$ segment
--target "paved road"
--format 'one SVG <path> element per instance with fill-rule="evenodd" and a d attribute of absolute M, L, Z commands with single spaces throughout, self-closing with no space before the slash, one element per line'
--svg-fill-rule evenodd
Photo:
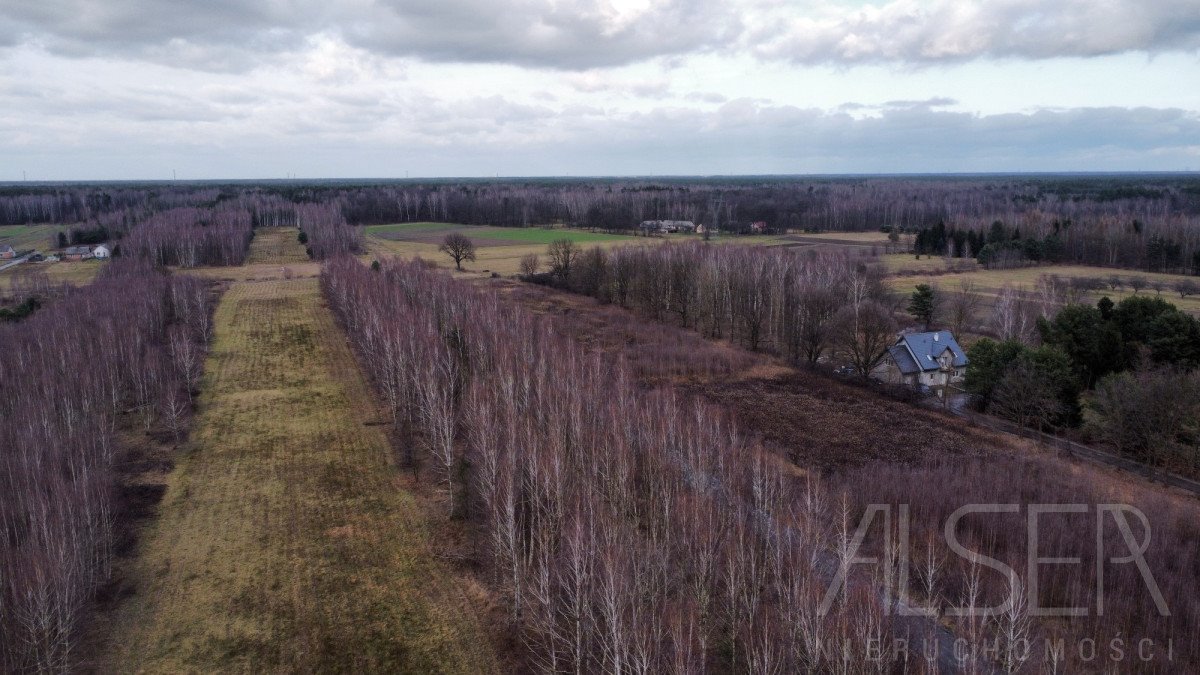
<path fill-rule="evenodd" d="M 2 271 L 20 264 L 26 262 L 28 256 L 12 260 L 0 265 L 0 271 Z"/>

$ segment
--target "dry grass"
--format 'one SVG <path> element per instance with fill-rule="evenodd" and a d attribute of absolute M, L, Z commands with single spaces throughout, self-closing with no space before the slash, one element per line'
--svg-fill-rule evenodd
<path fill-rule="evenodd" d="M 902 293 L 911 293 L 918 283 L 935 284 L 945 290 L 956 290 L 962 280 L 971 280 L 989 305 L 1006 283 L 1032 291 L 1041 275 L 1057 275 L 1064 278 L 1089 277 L 1104 279 L 1114 275 L 1124 280 L 1136 276 L 1144 277 L 1149 280 L 1159 280 L 1167 284 L 1161 296 L 1182 310 L 1200 314 L 1200 295 L 1181 298 L 1169 286 L 1181 277 L 1177 275 L 1140 272 L 1136 271 L 1075 265 L 1048 265 L 1013 269 L 991 270 L 979 268 L 974 271 L 942 274 L 899 276 L 890 279 L 891 287 Z M 1103 296 L 1108 296 L 1115 302 L 1135 294 L 1127 287 L 1117 291 L 1107 288 L 1089 293 L 1088 297 L 1094 302 Z M 1155 295 L 1154 290 L 1144 289 L 1138 295 Z M 933 258 L 940 264 L 944 267 L 940 258 Z"/>
<path fill-rule="evenodd" d="M 806 233 L 794 235 L 795 238 L 842 243 L 850 243 L 858 245 L 869 245 L 874 244 L 885 245 L 889 242 L 887 233 L 872 231 L 870 232 L 832 232 Z"/>
<path fill-rule="evenodd" d="M 0 271 L 0 294 L 9 289 L 14 278 L 20 274 L 35 271 L 45 272 L 52 283 L 68 283 L 74 285 L 83 285 L 91 282 L 106 262 L 93 260 L 75 262 L 39 263 L 25 263 Z"/>
<path fill-rule="evenodd" d="M 281 227 L 277 228 L 259 228 L 255 230 L 255 236 L 246 260 L 246 265 L 268 264 L 273 265 L 283 265 L 309 262 L 309 259 L 303 247 L 299 245 L 298 240 L 299 231 L 295 228 Z"/>
<path fill-rule="evenodd" d="M 522 257 L 531 253 L 539 255 L 544 266 L 547 262 L 546 255 L 547 245 L 539 244 L 478 247 L 476 251 L 477 261 L 464 263 L 462 276 L 470 277 L 487 276 L 493 272 L 506 276 L 519 274 L 519 264 Z M 374 256 L 396 256 L 407 259 L 420 257 L 441 267 L 453 270 L 455 264 L 444 254 L 439 252 L 437 244 L 424 242 L 389 240 L 373 236 L 367 236 L 368 251 Z M 582 244 L 586 249 L 595 246 L 605 248 L 635 244 L 660 243 L 665 240 L 658 238 L 632 238 L 628 239 Z"/>
<path fill-rule="evenodd" d="M 215 316 L 216 334 L 189 446 L 169 476 L 158 519 L 144 531 L 123 592 L 132 594 L 110 616 L 96 668 L 104 672 L 494 672 L 492 646 L 461 581 L 431 552 L 431 524 L 417 498 L 402 488 L 383 427 L 368 424 L 378 418 L 374 400 L 330 312 L 323 306 L 315 278 L 234 283 L 222 298 Z M 260 264 L 281 265 L 265 247 L 275 241 L 256 242 L 251 256 Z M 279 243 L 282 260 L 297 259 Z"/>
<path fill-rule="evenodd" d="M 935 273 L 949 272 L 950 268 L 944 258 L 940 256 L 922 255 L 919 260 L 912 253 L 896 253 L 879 256 L 887 272 L 897 275 Z M 957 269 L 972 270 L 982 270 L 973 259 L 954 259 L 951 264 Z"/>
<path fill-rule="evenodd" d="M 303 263 L 262 263 L 225 267 L 205 267 L 182 269 L 175 270 L 178 272 L 223 281 L 262 281 L 317 277 L 320 273 L 320 263 L 306 259 Z"/>
<path fill-rule="evenodd" d="M 456 276 L 469 277 L 489 276 L 492 272 L 504 276 L 514 276 L 520 272 L 519 265 L 521 258 L 531 253 L 539 255 L 544 269 L 548 261 L 546 257 L 547 245 L 543 243 L 523 244 L 517 242 L 498 246 L 480 246 L 476 248 L 477 260 L 473 263 L 464 263 L 463 271 Z M 441 268 L 453 270 L 453 262 L 444 254 L 438 251 L 438 244 L 427 241 L 399 240 L 369 234 L 366 238 L 369 255 L 368 260 L 373 257 L 396 256 L 407 259 L 420 257 L 435 264 Z M 586 241 L 579 244 L 584 249 L 595 247 L 606 248 L 634 245 L 658 245 L 669 241 L 676 243 L 701 239 L 699 235 L 673 234 L 663 237 L 622 236 L 602 241 Z M 777 236 L 730 236 L 713 238 L 712 243 L 730 245 L 769 246 L 787 244 L 785 238 Z M 527 228 L 507 228 L 519 231 Z"/>

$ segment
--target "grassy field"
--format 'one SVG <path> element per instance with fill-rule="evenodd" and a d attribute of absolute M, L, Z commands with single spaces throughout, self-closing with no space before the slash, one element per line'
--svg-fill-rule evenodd
<path fill-rule="evenodd" d="M 368 250 L 371 256 L 393 255 L 406 258 L 419 257 L 445 268 L 453 268 L 453 262 L 438 250 L 439 243 L 448 232 L 460 232 L 470 237 L 476 246 L 477 261 L 464 263 L 463 276 L 476 276 L 497 273 L 507 276 L 518 274 L 520 259 L 531 253 L 539 255 L 544 266 L 547 246 L 551 241 L 567 238 L 584 248 L 599 247 L 606 248 L 629 245 L 657 245 L 667 242 L 699 241 L 699 235 L 672 234 L 665 237 L 647 237 L 598 233 L 575 229 L 509 228 L 486 226 L 469 226 L 439 223 L 407 223 L 366 227 Z M 786 238 L 779 236 L 714 237 L 713 244 L 769 246 L 789 243 Z"/>
<path fill-rule="evenodd" d="M 469 583 L 440 562 L 432 551 L 430 518 L 389 461 L 392 452 L 371 393 L 329 310 L 323 305 L 316 278 L 233 282 L 216 309 L 216 338 L 207 365 L 190 443 L 169 476 L 159 515 L 144 532 L 126 583 L 129 595 L 104 622 L 111 633 L 100 638 L 100 672 L 494 672 L 491 645 L 468 594 Z M 252 260 L 277 267 L 300 258 L 283 244 L 284 233 L 255 239 Z"/>
<path fill-rule="evenodd" d="M 16 250 L 31 249 L 38 249 L 44 252 L 56 245 L 55 236 L 63 227 L 56 225 L 8 225 L 0 227 L 0 244 L 12 245 Z"/>
<path fill-rule="evenodd" d="M 520 258 L 532 253 L 543 256 L 550 241 L 567 238 L 582 246 L 610 246 L 649 241 L 643 238 L 588 232 L 579 230 L 532 228 L 507 228 L 487 226 L 474 226 L 445 223 L 416 222 L 412 223 L 371 226 L 365 228 L 369 256 L 397 256 L 407 258 L 419 257 L 444 267 L 453 268 L 453 263 L 437 249 L 442 239 L 449 233 L 460 233 L 470 237 L 476 247 L 476 261 L 464 264 L 463 274 L 467 276 L 487 275 L 494 272 L 504 275 L 518 274 Z"/>
<path fill-rule="evenodd" d="M 294 228 L 258 228 L 244 265 L 225 267 L 202 267 L 180 270 L 192 275 L 225 281 L 264 281 L 319 276 L 321 263 L 310 260 L 303 247 L 298 244 L 298 230 Z"/>
<path fill-rule="evenodd" d="M 1014 269 L 992 270 L 977 268 L 972 271 L 942 274 L 895 276 L 889 279 L 890 285 L 899 292 L 910 294 L 918 283 L 935 284 L 945 290 L 956 290 L 962 280 L 970 280 L 975 284 L 979 292 L 990 303 L 1006 283 L 1018 288 L 1033 289 L 1041 275 L 1057 275 L 1064 278 L 1087 277 L 1106 279 L 1114 275 L 1124 279 L 1135 276 L 1162 281 L 1166 286 L 1161 293 L 1162 297 L 1183 310 L 1194 313 L 1200 313 L 1200 296 L 1181 297 L 1170 289 L 1172 283 L 1182 277 L 1178 275 L 1145 273 L 1135 271 L 1074 265 L 1050 265 Z M 1107 288 L 1089 293 L 1088 297 L 1094 301 L 1105 295 L 1116 301 L 1135 294 L 1126 286 L 1121 291 Z M 1155 291 L 1148 289 L 1142 289 L 1140 295 L 1154 295 Z M 943 266 L 936 269 L 945 269 L 940 257 L 932 259 Z"/>
<path fill-rule="evenodd" d="M 919 260 L 911 253 L 883 254 L 880 258 L 890 274 L 916 274 L 940 272 L 944 272 L 950 269 L 944 257 L 923 255 Z M 972 259 L 953 259 L 951 263 L 957 269 L 973 270 L 982 268 Z"/>
<path fill-rule="evenodd" d="M 52 283 L 69 283 L 75 285 L 81 285 L 90 283 L 98 272 L 106 263 L 101 261 L 93 260 L 76 262 L 40 263 L 25 263 L 0 271 L 0 295 L 4 294 L 11 286 L 16 276 L 33 271 L 45 272 Z"/>
<path fill-rule="evenodd" d="M 309 262 L 309 258 L 304 249 L 298 242 L 299 231 L 295 228 L 285 227 L 276 228 L 259 228 L 255 230 L 255 235 L 246 260 L 246 265 L 266 264 L 271 265 L 283 265 Z"/>
<path fill-rule="evenodd" d="M 436 243 L 448 233 L 455 232 L 467 235 L 476 241 L 476 245 L 535 244 L 546 245 L 555 240 L 568 239 L 580 244 L 630 240 L 635 237 L 572 229 L 531 227 L 519 228 L 463 225 L 448 223 L 416 222 L 409 223 L 369 226 L 364 228 L 367 235 L 379 238 Z"/>

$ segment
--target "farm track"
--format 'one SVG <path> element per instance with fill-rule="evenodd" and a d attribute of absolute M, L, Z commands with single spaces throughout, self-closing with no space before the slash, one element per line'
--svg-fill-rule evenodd
<path fill-rule="evenodd" d="M 432 552 L 430 524 L 418 499 L 404 488 L 392 464 L 389 440 L 376 420 L 373 397 L 329 310 L 322 303 L 316 278 L 234 282 L 222 299 L 215 315 L 216 337 L 209 357 L 190 445 L 171 472 L 157 519 L 146 527 L 122 593 L 126 596 L 102 627 L 101 655 L 91 667 L 100 672 L 495 672 L 491 643 L 463 583 Z M 250 257 L 259 264 L 284 264 L 273 252 L 258 249 Z"/>

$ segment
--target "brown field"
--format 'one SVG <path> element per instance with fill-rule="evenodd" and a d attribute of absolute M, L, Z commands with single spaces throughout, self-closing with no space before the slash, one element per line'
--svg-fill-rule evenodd
<path fill-rule="evenodd" d="M 323 305 L 316 278 L 233 282 L 215 312 L 216 337 L 207 364 L 191 438 L 170 474 L 158 517 L 146 526 L 114 594 L 122 599 L 100 620 L 94 669 L 103 672 L 491 672 L 496 669 L 491 640 L 476 611 L 481 601 L 470 578 L 448 568 L 433 551 L 434 521 L 390 461 L 392 451 L 372 395 L 329 310 Z M 304 254 L 280 232 L 255 239 L 252 265 L 291 265 Z"/>

